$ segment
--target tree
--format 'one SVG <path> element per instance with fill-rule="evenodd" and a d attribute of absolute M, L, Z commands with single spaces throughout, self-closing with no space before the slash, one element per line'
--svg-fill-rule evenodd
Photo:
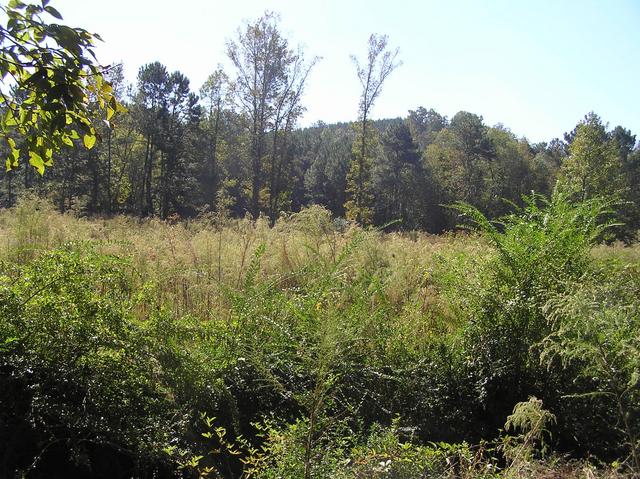
<path fill-rule="evenodd" d="M 547 143 L 545 142 L 532 145 L 534 154 L 533 163 L 533 176 L 534 174 L 533 185 L 534 191 L 549 196 L 554 188 L 560 167 L 567 155 L 567 146 L 565 142 L 556 138 Z"/>
<path fill-rule="evenodd" d="M 168 77 L 168 94 L 166 100 L 166 112 L 163 117 L 160 172 L 160 216 L 166 219 L 172 209 L 176 211 L 183 209 L 186 205 L 184 201 L 188 195 L 186 185 L 190 178 L 189 170 L 188 147 L 194 132 L 198 129 L 201 112 L 200 108 L 197 104 L 198 99 L 196 95 L 190 92 L 189 79 L 177 70 Z"/>
<path fill-rule="evenodd" d="M 619 125 L 614 128 L 611 133 L 610 136 L 616 148 L 621 159 L 625 162 L 627 161 L 629 155 L 633 152 L 636 142 L 636 137 L 631 132 L 631 131 Z"/>
<path fill-rule="evenodd" d="M 354 148 L 354 155 L 348 179 L 348 190 L 349 198 L 345 206 L 348 218 L 363 223 L 369 222 L 371 218 L 371 211 L 369 203 L 371 196 L 369 181 L 371 166 L 371 160 L 367 155 L 367 145 L 371 143 L 368 137 L 367 127 L 371 108 L 381 92 L 382 86 L 387 77 L 402 63 L 396 60 L 400 49 L 392 51 L 387 50 L 388 36 L 372 34 L 369 38 L 368 51 L 366 64 L 361 64 L 353 54 L 351 58 L 356 67 L 357 75 L 362 87 L 359 106 L 359 119 L 358 146 Z"/>
<path fill-rule="evenodd" d="M 401 121 L 396 124 L 389 126 L 382 137 L 383 153 L 373 171 L 373 179 L 375 195 L 376 224 L 381 224 L 400 219 L 404 228 L 415 228 L 422 217 L 423 209 L 421 194 L 425 189 L 425 180 L 421 166 L 418 148 L 413 138 L 407 122 Z"/>
<path fill-rule="evenodd" d="M 170 209 L 181 209 L 178 197 L 184 197 L 186 191 L 185 184 L 188 166 L 185 156 L 187 144 L 192 138 L 191 132 L 197 127 L 200 116 L 200 108 L 197 104 L 197 96 L 190 92 L 189 80 L 181 73 L 177 71 L 169 74 L 164 66 L 157 61 L 141 68 L 138 77 L 138 91 L 134 100 L 134 106 L 140 130 L 145 138 L 145 150 L 140 213 L 144 215 L 153 215 L 155 210 L 153 180 L 155 176 L 159 180 L 155 190 L 158 194 L 159 212 L 164 219 L 169 215 Z M 159 171 L 155 171 L 154 165 L 159 166 Z"/>
<path fill-rule="evenodd" d="M 346 196 L 347 200 L 344 205 L 346 218 L 364 225 L 371 224 L 373 219 L 373 208 L 374 198 L 372 170 L 374 166 L 373 153 L 379 150 L 380 144 L 378 131 L 371 126 L 367 132 L 354 124 L 355 139 L 352 145 L 351 158 L 352 158 L 346 178 Z M 366 156 L 362 156 L 362 151 L 366 151 Z M 362 137 L 363 133 L 367 136 Z"/>
<path fill-rule="evenodd" d="M 118 127 L 125 125 L 124 131 L 124 135 L 114 134 L 115 128 L 111 124 L 107 125 L 106 134 L 106 166 L 105 171 L 106 183 L 106 197 L 105 202 L 106 206 L 105 211 L 110 214 L 114 206 L 114 179 L 119 180 L 117 176 L 114 178 L 114 174 L 118 169 L 115 160 L 114 149 L 115 143 L 122 143 L 122 139 L 131 135 L 131 129 L 126 128 L 132 122 L 120 122 L 122 115 L 118 119 Z M 113 92 L 116 98 L 119 102 L 123 102 L 127 89 L 124 76 L 124 70 L 122 65 L 118 65 L 109 71 L 108 75 L 108 79 L 113 88 Z M 117 181 L 117 186 L 120 186 L 121 182 Z"/>
<path fill-rule="evenodd" d="M 96 128 L 91 120 L 89 105 L 89 94 L 95 95 L 100 107 L 106 109 L 107 122 L 117 112 L 118 105 L 110 84 L 104 79 L 105 69 L 95 63 L 94 41 L 100 37 L 81 29 L 59 24 L 46 22 L 43 18 L 46 14 L 62 21 L 60 13 L 50 5 L 48 0 L 42 0 L 41 5 L 26 4 L 18 0 L 11 0 L 8 5 L 0 8 L 6 15 L 6 22 L 0 25 L 0 127 L 10 151 L 6 164 L 7 171 L 18 167 L 20 158 L 28 158 L 29 163 L 41 174 L 53 163 L 53 155 L 64 145 L 73 147 L 73 140 L 82 137 L 85 147 L 91 149 L 97 140 Z"/>
<path fill-rule="evenodd" d="M 317 127 L 297 131 L 299 149 L 302 157 L 301 161 L 308 164 L 304 177 L 304 185 L 307 198 L 312 203 L 324 205 L 336 216 L 344 216 L 346 177 L 348 172 L 354 138 L 353 129 L 345 125 L 330 126 L 320 123 Z"/>
<path fill-rule="evenodd" d="M 250 139 L 251 212 L 255 218 L 260 212 L 265 162 L 268 155 L 266 140 L 269 132 L 273 133 L 273 148 L 271 154 L 271 169 L 273 178 L 269 186 L 273 189 L 278 177 L 276 159 L 278 155 L 278 137 L 280 128 L 291 129 L 302 112 L 300 101 L 307 76 L 315 60 L 308 64 L 304 62 L 300 48 L 296 51 L 289 48 L 288 41 L 281 34 L 278 27 L 279 18 L 274 13 L 266 12 L 262 17 L 238 30 L 237 39 L 227 42 L 227 53 L 236 70 L 236 75 L 233 85 L 236 100 L 247 121 L 247 129 Z M 277 195 L 277 191 L 269 191 L 270 196 Z"/>
<path fill-rule="evenodd" d="M 620 207 L 620 218 L 625 224 L 623 237 L 624 235 L 628 241 L 633 239 L 640 225 L 640 151 L 634 148 L 636 144 L 636 137 L 632 134 L 630 130 L 626 129 L 621 126 L 616 126 L 610 134 L 611 140 L 618 154 L 618 159 L 622 166 L 622 175 L 624 178 L 624 186 L 626 189 L 625 199 L 629 201 Z"/>
<path fill-rule="evenodd" d="M 489 167 L 485 180 L 483 204 L 487 205 L 488 211 L 492 217 L 500 216 L 509 212 L 512 208 L 512 203 L 521 203 L 521 197 L 534 191 L 542 194 L 546 191 L 536 188 L 533 159 L 534 153 L 526 139 L 519 139 L 510 131 L 502 126 L 498 125 L 487 129 L 487 136 L 493 146 L 496 156 L 486 163 Z"/>
<path fill-rule="evenodd" d="M 612 196 L 620 199 L 625 189 L 624 179 L 621 159 L 618 155 L 618 146 L 610 137 L 599 116 L 591 112 L 577 126 L 570 138 L 569 155 L 562 165 L 558 181 L 558 188 L 572 193 L 580 202 L 598 196 Z"/>
<path fill-rule="evenodd" d="M 141 132 L 145 139 L 145 147 L 144 162 L 142 171 L 141 186 L 139 190 L 139 209 L 141 216 L 154 215 L 153 188 L 154 161 L 157 151 L 160 147 L 162 133 L 160 129 L 161 118 L 166 112 L 166 100 L 169 90 L 169 75 L 165 67 L 157 61 L 140 68 L 138 75 L 138 83 L 133 105 L 135 115 Z"/>
<path fill-rule="evenodd" d="M 487 213 L 486 182 L 486 175 L 491 175 L 492 162 L 495 158 L 495 148 L 487 133 L 487 128 L 483 123 L 482 117 L 468 112 L 458 112 L 452 119 L 449 125 L 438 133 L 433 143 L 429 145 L 425 153 L 425 163 L 436 184 L 441 204 L 448 204 L 454 201 L 464 201 L 470 203 Z M 443 218 L 442 228 L 451 228 L 456 225 L 457 219 L 447 213 L 448 218 Z"/>
<path fill-rule="evenodd" d="M 286 80 L 280 96 L 277 102 L 273 121 L 272 146 L 270 169 L 269 198 L 269 215 L 274 222 L 281 202 L 284 198 L 283 181 L 286 174 L 285 169 L 288 157 L 287 150 L 289 136 L 298 118 L 305 111 L 300 102 L 308 76 L 320 57 L 314 57 L 309 63 L 305 62 L 302 52 L 299 47 L 297 52 L 291 57 L 292 61 L 286 75 Z"/>
<path fill-rule="evenodd" d="M 446 117 L 441 115 L 433 109 L 426 110 L 424 107 L 419 107 L 415 110 L 410 110 L 407 120 L 411 133 L 421 150 L 425 150 L 435 139 L 438 132 L 447 126 L 448 122 Z"/>
<path fill-rule="evenodd" d="M 217 199 L 218 185 L 221 179 L 219 161 L 221 134 L 223 119 L 223 111 L 229 101 L 228 94 L 229 80 L 222 68 L 218 67 L 208 78 L 200 90 L 200 97 L 204 104 L 204 117 L 205 121 L 204 132 L 207 138 L 207 159 L 202 178 L 205 200 L 210 209 L 214 209 Z"/>

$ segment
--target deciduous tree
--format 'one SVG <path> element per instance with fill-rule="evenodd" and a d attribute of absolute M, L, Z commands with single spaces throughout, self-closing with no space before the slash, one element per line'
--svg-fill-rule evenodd
<path fill-rule="evenodd" d="M 401 64 L 398 59 L 399 49 L 391 51 L 387 49 L 388 43 L 388 36 L 372 34 L 369 38 L 367 58 L 365 63 L 361 63 L 355 56 L 350 56 L 356 67 L 357 75 L 362 88 L 359 106 L 359 128 L 357 140 L 358 144 L 354 146 L 354 156 L 348 178 L 348 200 L 345 206 L 348 218 L 361 223 L 368 223 L 371 218 L 371 206 L 370 202 L 371 194 L 369 181 L 371 174 L 371 159 L 367 155 L 371 140 L 368 136 L 368 124 L 370 113 L 375 101 L 379 96 L 384 82 L 391 73 Z"/>
<path fill-rule="evenodd" d="M 214 209 L 217 199 L 218 185 L 221 180 L 219 155 L 222 138 L 221 132 L 223 125 L 223 113 L 229 101 L 229 79 L 222 67 L 218 67 L 208 78 L 200 90 L 200 97 L 203 104 L 203 114 L 204 126 L 203 131 L 206 137 L 206 158 L 202 178 L 204 198 L 210 209 Z"/>
<path fill-rule="evenodd" d="M 290 129 L 301 113 L 300 100 L 307 75 L 314 62 L 306 64 L 303 59 L 301 50 L 290 49 L 288 40 L 283 37 L 279 29 L 278 16 L 267 11 L 262 17 L 251 23 L 246 23 L 237 33 L 236 39 L 227 42 L 227 53 L 236 70 L 236 74 L 233 83 L 233 89 L 237 103 L 245 118 L 250 139 L 251 213 L 257 218 L 261 208 L 261 195 L 277 195 L 277 192 L 262 191 L 264 186 L 265 163 L 268 158 L 267 135 L 272 132 L 274 143 L 271 155 L 271 169 L 274 178 L 268 186 L 274 188 L 278 175 L 274 159 L 278 157 L 278 135 L 283 126 Z"/>
<path fill-rule="evenodd" d="M 623 170 L 616 143 L 611 140 L 605 126 L 598 115 L 594 113 L 589 113 L 582 122 L 578 124 L 569 147 L 569 155 L 562 165 L 558 182 L 558 188 L 572 192 L 577 199 L 581 201 L 599 196 L 614 196 L 621 197 L 626 187 L 623 174 Z"/>
<path fill-rule="evenodd" d="M 28 158 L 29 163 L 43 175 L 45 167 L 53 165 L 53 155 L 64 145 L 72 147 L 74 139 L 82 139 L 85 146 L 90 149 L 96 142 L 96 130 L 91 118 L 89 103 L 90 94 L 94 95 L 100 107 L 106 110 L 106 119 L 110 120 L 119 108 L 111 86 L 104 78 L 105 69 L 97 64 L 93 50 L 95 41 L 99 36 L 82 29 L 49 22 L 47 15 L 62 21 L 60 13 L 45 0 L 38 5 L 24 3 L 19 0 L 11 0 L 7 6 L 0 6 L 6 18 L 0 25 L 0 127 L 10 152 L 5 164 L 8 171 L 18 167 L 20 158 Z"/>

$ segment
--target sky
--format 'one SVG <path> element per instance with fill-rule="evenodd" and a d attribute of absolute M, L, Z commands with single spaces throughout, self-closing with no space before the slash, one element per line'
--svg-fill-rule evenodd
<path fill-rule="evenodd" d="M 62 13 L 65 23 L 97 33 L 105 40 L 95 49 L 101 64 L 123 63 L 128 80 L 134 83 L 139 66 L 158 60 L 171 71 L 179 70 L 189 78 L 195 92 L 220 63 L 232 77 L 233 70 L 225 54 L 225 42 L 237 37 L 239 27 L 269 10 L 280 14 L 280 29 L 292 47 L 301 44 L 307 57 L 323 57 L 310 74 L 303 102 L 307 110 L 300 123 L 304 127 L 320 120 L 329 123 L 357 118 L 360 87 L 350 55 L 364 59 L 370 33 L 388 34 L 390 47 L 399 48 L 402 65 L 388 78 L 371 114 L 372 118 L 404 117 L 418 107 L 432 108 L 450 118 L 461 109 L 481 115 L 489 126 L 500 123 L 533 142 L 548 141 L 570 130 L 590 111 L 595 111 L 611 128 L 620 124 L 640 137 L 640 0 L 395 0 L 224 0 L 193 0 L 180 2 L 164 0 L 54 0 L 50 3 Z"/>

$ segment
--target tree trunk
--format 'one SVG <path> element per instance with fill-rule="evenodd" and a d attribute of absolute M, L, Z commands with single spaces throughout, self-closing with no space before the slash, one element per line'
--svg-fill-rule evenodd
<path fill-rule="evenodd" d="M 216 207 L 217 197 L 217 185 L 218 181 L 217 168 L 217 147 L 219 131 L 219 127 L 221 112 L 221 106 L 218 102 L 214 123 L 212 147 L 212 153 L 209 176 L 210 188 L 210 199 L 209 197 L 210 207 L 212 210 Z"/>
<path fill-rule="evenodd" d="M 107 139 L 107 195 L 107 201 L 106 212 L 110 215 L 112 211 L 112 188 L 111 179 L 112 171 L 111 173 L 112 155 L 112 131 L 109 127 Z"/>
<path fill-rule="evenodd" d="M 153 156 L 151 138 L 149 137 L 146 144 L 145 156 L 142 191 L 141 202 L 142 202 L 141 209 L 141 216 L 149 216 L 153 214 L 152 182 L 152 154 Z"/>

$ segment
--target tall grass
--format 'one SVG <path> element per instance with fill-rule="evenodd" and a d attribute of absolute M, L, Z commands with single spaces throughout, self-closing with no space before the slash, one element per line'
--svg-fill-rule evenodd
<path fill-rule="evenodd" d="M 622 437 L 611 424 L 592 420 L 577 424 L 588 406 L 565 405 L 564 397 L 600 383 L 587 381 L 565 346 L 576 342 L 567 332 L 572 304 L 583 304 L 583 297 L 569 296 L 589 279 L 613 280 L 610 275 L 638 259 L 634 248 L 594 247 L 599 225 L 584 226 L 598 211 L 557 200 L 542 205 L 533 198 L 522 214 L 509 217 L 499 226 L 490 224 L 474 209 L 461 207 L 484 231 L 435 237 L 420 233 L 387 233 L 334 221 L 326 210 L 316 206 L 279 220 L 272 228 L 266 220 L 230 219 L 221 215 L 180 222 L 128 218 L 86 219 L 60 214 L 45 204 L 28 200 L 0 213 L 0 289 L 2 296 L 0 378 L 12 393 L 0 399 L 14 407 L 13 396 L 31 408 L 17 421 L 30 435 L 14 467 L 33 475 L 54 461 L 52 450 L 69 455 L 65 468 L 85 457 L 92 465 L 102 457 L 87 444 L 108 444 L 115 464 L 130 464 L 130 475 L 160 475 L 181 467 L 185 475 L 214 470 L 225 477 L 489 477 L 509 477 L 500 458 L 500 428 L 518 403 L 527 404 L 528 396 L 537 395 L 557 418 L 548 447 L 561 446 L 606 454 L 634 449 L 638 431 L 634 422 Z M 555 467 L 526 441 L 526 461 L 512 461 L 525 478 Z M 68 381 L 80 377 L 70 400 L 68 389 L 52 380 L 60 370 Z M 216 417 L 214 433 L 200 431 L 200 416 Z M 539 362 L 544 341 L 556 348 L 546 356 L 568 359 Z M 600 443 L 589 438 L 595 427 L 606 428 L 606 437 Z M 622 321 L 629 295 L 622 295 L 615 317 Z M 67 410 L 70 422 L 56 423 L 55 408 Z M 633 379 L 634 360 L 625 362 L 625 384 Z M 603 400 L 597 409 L 615 420 L 615 411 Z M 636 411 L 626 395 L 624 413 Z M 627 445 L 602 447 L 623 437 Z M 46 380 L 33 386 L 33 371 Z M 134 439 L 136 427 L 145 429 L 140 441 Z M 235 446 L 251 467 L 238 461 Z M 562 463 L 577 478 L 576 468 Z M 567 436 L 580 437 L 577 447 Z"/>
<path fill-rule="evenodd" d="M 358 246 L 341 262 L 340 273 L 345 280 L 353 280 L 363 273 L 378 277 L 386 298 L 400 318 L 405 318 L 411 331 L 449 329 L 460 320 L 462 304 L 456 304 L 459 288 L 471 286 L 477 268 L 491 253 L 479 237 L 433 236 L 420 233 L 408 234 L 367 231 L 351 225 L 344 231 L 332 221 L 328 212 L 320 207 L 314 207 L 281 220 L 271 229 L 267 220 L 227 219 L 221 222 L 204 219 L 175 223 L 124 217 L 102 220 L 91 220 L 60 214 L 51 206 L 26 198 L 13 209 L 0 211 L 0 260 L 19 263 L 29 262 L 45 251 L 60 248 L 74 249 L 85 247 L 126 260 L 130 267 L 130 280 L 136 289 L 145 283 L 153 283 L 157 301 L 169 308 L 177 315 L 190 314 L 203 319 L 223 319 L 230 308 L 227 291 L 242 289 L 256 251 L 264 247 L 255 281 L 275 283 L 279 289 L 301 288 L 338 263 L 340 254 L 355 237 L 359 237 Z M 433 314 L 436 309 L 452 324 L 441 324 L 440 314 Z"/>

